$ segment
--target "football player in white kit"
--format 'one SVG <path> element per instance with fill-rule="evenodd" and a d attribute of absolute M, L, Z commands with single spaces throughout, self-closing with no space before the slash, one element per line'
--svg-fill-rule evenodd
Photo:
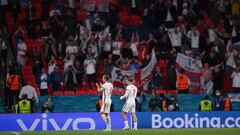
<path fill-rule="evenodd" d="M 124 126 L 123 130 L 128 130 L 129 128 L 127 116 L 127 112 L 130 112 L 131 114 L 132 120 L 133 118 L 134 125 L 133 130 L 137 130 L 137 118 L 135 113 L 135 109 L 136 105 L 135 104 L 135 100 L 137 93 L 137 88 L 134 84 L 133 86 L 133 80 L 130 76 L 127 81 L 127 85 L 125 95 L 120 97 L 120 100 L 124 99 L 125 98 L 126 98 L 126 102 L 123 107 L 122 110 L 122 115 L 124 120 L 125 128 Z"/>
<path fill-rule="evenodd" d="M 100 112 L 100 114 L 105 123 L 107 128 L 103 131 L 111 131 L 111 119 L 109 113 L 110 113 L 111 101 L 112 103 L 111 98 L 113 87 L 113 86 L 111 82 L 109 82 L 110 78 L 109 75 L 104 75 L 102 79 L 102 80 L 104 84 L 101 84 L 100 82 L 100 86 L 97 82 L 96 84 L 97 88 L 98 91 L 102 91 L 102 104 L 103 102 Z"/>

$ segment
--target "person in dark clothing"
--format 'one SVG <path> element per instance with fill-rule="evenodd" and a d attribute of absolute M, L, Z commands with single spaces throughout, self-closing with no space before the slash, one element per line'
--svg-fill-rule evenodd
<path fill-rule="evenodd" d="M 224 83 L 223 76 L 224 76 L 222 72 L 221 72 L 219 67 L 217 67 L 214 69 L 213 76 L 213 84 L 214 82 L 213 86 L 213 90 L 221 90 L 224 88 Z M 214 91 L 212 92 L 215 93 Z"/>
<path fill-rule="evenodd" d="M 80 61 L 78 60 L 76 60 L 74 66 L 76 74 L 77 84 L 77 86 L 81 87 L 82 85 L 82 81 L 84 73 L 84 69 L 82 65 L 80 65 Z"/>
<path fill-rule="evenodd" d="M 142 68 L 146 67 L 149 63 L 151 59 L 151 57 L 148 53 L 143 59 L 142 61 L 142 65 L 141 68 Z"/>
<path fill-rule="evenodd" d="M 154 97 L 150 99 L 149 106 L 149 111 L 153 112 L 156 111 L 160 111 L 160 102 L 159 95 L 155 95 Z"/>
<path fill-rule="evenodd" d="M 167 107 L 168 111 L 179 111 L 180 109 L 179 108 L 179 104 L 175 96 L 173 94 L 170 98 L 170 99 L 167 103 Z"/>
<path fill-rule="evenodd" d="M 176 80 L 177 76 L 175 68 L 175 63 L 171 62 L 173 63 L 169 63 L 167 70 L 167 74 L 166 77 L 167 75 L 167 79 L 168 85 L 170 90 L 175 90 L 176 88 Z"/>
<path fill-rule="evenodd" d="M 167 28 L 174 28 L 175 26 L 175 21 L 177 21 L 177 14 L 178 16 L 177 11 L 175 5 L 173 5 L 172 0 L 166 0 L 165 3 L 164 7 L 162 8 L 162 12 L 159 13 L 161 13 L 160 16 L 161 16 L 160 18 L 162 19 L 161 22 L 165 22 L 164 23 Z"/>
<path fill-rule="evenodd" d="M 59 67 L 57 66 L 53 69 L 55 70 L 51 73 L 50 77 L 51 79 L 52 87 L 53 91 L 56 91 L 61 90 L 61 86 L 63 83 L 63 76 L 61 72 L 59 71 Z"/>
<path fill-rule="evenodd" d="M 146 100 L 146 98 L 145 94 L 138 92 L 137 95 L 136 100 L 135 98 L 136 104 L 136 110 L 137 112 L 141 112 L 144 111 L 144 107 L 143 104 Z"/>
<path fill-rule="evenodd" d="M 104 28 L 104 27 L 101 23 L 101 21 L 99 17 L 97 18 L 96 18 L 92 28 L 93 33 L 94 32 L 101 32 Z"/>
<path fill-rule="evenodd" d="M 65 86 L 66 90 L 75 90 L 75 85 L 77 84 L 76 73 L 76 72 L 73 66 L 71 64 L 65 71 L 64 75 L 65 79 L 64 77 L 65 81 Z"/>
<path fill-rule="evenodd" d="M 214 111 L 224 111 L 225 106 L 225 102 L 223 96 L 221 94 L 220 90 L 216 90 L 215 96 L 216 96 L 214 99 Z"/>
<path fill-rule="evenodd" d="M 51 97 L 47 97 L 46 102 L 44 102 L 43 106 L 42 104 L 41 112 L 44 113 L 50 113 L 48 112 L 53 113 L 54 111 L 54 105 L 53 101 Z"/>
<path fill-rule="evenodd" d="M 36 38 L 36 34 L 35 30 L 36 26 L 36 21 L 34 17 L 30 16 L 26 23 L 28 33 L 28 37 L 31 39 L 35 39 Z"/>
<path fill-rule="evenodd" d="M 37 84 L 40 84 L 40 80 L 39 79 L 41 74 L 41 70 L 43 66 L 42 60 L 40 54 L 36 48 L 33 50 L 33 53 L 31 57 L 32 59 L 32 70 L 36 80 Z"/>
<path fill-rule="evenodd" d="M 10 10 L 15 23 L 16 23 L 18 19 L 18 15 L 20 14 L 21 10 L 21 6 L 19 0 L 11 0 L 11 2 L 9 4 L 9 8 Z"/>
<path fill-rule="evenodd" d="M 163 76 L 160 70 L 160 68 L 158 65 L 155 69 L 155 71 L 152 78 L 153 88 L 155 90 L 159 89 L 163 89 Z"/>
<path fill-rule="evenodd" d="M 42 19 L 44 20 L 48 20 L 49 16 L 49 9 L 51 4 L 51 0 L 41 0 L 42 10 Z"/>
<path fill-rule="evenodd" d="M 129 43 L 126 43 L 125 47 L 121 52 L 123 58 L 126 59 L 126 58 L 131 59 L 133 58 L 133 53 L 131 48 L 130 47 Z"/>

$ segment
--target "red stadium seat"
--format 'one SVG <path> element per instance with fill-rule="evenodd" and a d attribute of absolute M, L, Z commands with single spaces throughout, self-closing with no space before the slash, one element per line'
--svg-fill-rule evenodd
<path fill-rule="evenodd" d="M 157 95 L 162 94 L 166 94 L 167 93 L 166 90 L 155 90 L 155 94 L 159 94 Z"/>
<path fill-rule="evenodd" d="M 65 90 L 64 95 L 68 96 L 72 96 L 76 94 L 75 93 L 74 91 L 66 91 Z"/>
<path fill-rule="evenodd" d="M 167 94 L 178 94 L 178 90 L 167 90 Z"/>
<path fill-rule="evenodd" d="M 55 96 L 62 96 L 63 94 L 63 92 L 61 91 L 54 91 L 53 94 Z"/>
<path fill-rule="evenodd" d="M 77 92 L 76 90 L 76 95 L 86 95 L 87 93 L 87 91 L 83 90 L 78 90 Z"/>

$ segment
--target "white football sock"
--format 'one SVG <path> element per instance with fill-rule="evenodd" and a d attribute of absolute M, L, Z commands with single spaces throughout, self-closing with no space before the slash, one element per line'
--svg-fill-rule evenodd
<path fill-rule="evenodd" d="M 128 122 L 129 121 L 124 121 L 125 127 L 129 127 Z"/>
<path fill-rule="evenodd" d="M 103 114 L 101 114 L 101 116 L 106 125 L 107 125 L 107 121 L 105 115 Z"/>
<path fill-rule="evenodd" d="M 108 121 L 109 123 L 108 122 L 108 127 L 111 128 L 111 117 L 109 116 L 107 116 Z"/>
<path fill-rule="evenodd" d="M 137 126 L 137 122 L 134 122 L 134 127 L 136 130 Z"/>

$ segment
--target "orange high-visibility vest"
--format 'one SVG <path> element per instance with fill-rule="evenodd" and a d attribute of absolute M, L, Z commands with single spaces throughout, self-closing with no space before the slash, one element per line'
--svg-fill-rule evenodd
<path fill-rule="evenodd" d="M 103 103 L 101 98 L 98 102 L 101 109 Z"/>
<path fill-rule="evenodd" d="M 225 103 L 225 107 L 224 110 L 226 111 L 230 111 L 230 109 L 231 103 L 229 98 L 224 98 Z"/>
<path fill-rule="evenodd" d="M 187 75 L 180 75 L 177 77 L 177 81 L 178 87 L 177 85 L 178 90 L 184 90 L 188 89 L 188 79 Z"/>
<path fill-rule="evenodd" d="M 166 100 L 163 100 L 162 103 L 163 111 L 166 112 L 167 112 L 167 107 Z"/>
<path fill-rule="evenodd" d="M 14 91 L 18 91 L 20 87 L 19 80 L 19 78 L 20 80 L 19 75 L 9 75 L 8 78 L 7 83 L 8 81 L 9 89 Z"/>

